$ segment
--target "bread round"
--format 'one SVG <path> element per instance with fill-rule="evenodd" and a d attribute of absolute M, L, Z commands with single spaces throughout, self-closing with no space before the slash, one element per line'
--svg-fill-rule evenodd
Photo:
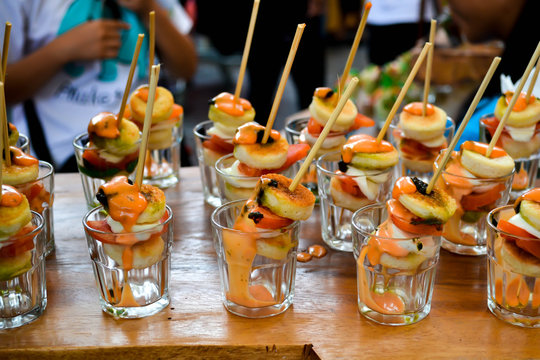
<path fill-rule="evenodd" d="M 357 197 L 350 194 L 344 191 L 341 186 L 340 182 L 337 177 L 332 177 L 330 183 L 330 194 L 332 198 L 334 205 L 341 207 L 354 212 L 362 207 L 372 204 L 374 202 L 365 197 Z"/>
<path fill-rule="evenodd" d="M 446 128 L 447 118 L 446 112 L 437 106 L 433 106 L 434 112 L 430 115 L 423 116 L 419 115 L 414 115 L 405 111 L 400 112 L 398 127 L 402 129 L 406 137 L 419 141 L 432 139 L 444 133 Z"/>
<path fill-rule="evenodd" d="M 533 102 L 526 107 L 523 111 L 512 111 L 509 116 L 507 120 L 505 125 L 517 127 L 524 127 L 533 125 L 540 121 L 540 100 L 535 98 Z M 508 107 L 506 102 L 506 98 L 503 94 L 498 100 L 495 108 L 494 115 L 501 120 Z"/>
<path fill-rule="evenodd" d="M 282 136 L 279 140 L 270 142 L 263 144 L 258 143 L 246 145 L 242 144 L 236 144 L 234 147 L 234 156 L 241 162 L 253 168 L 262 169 L 279 169 L 284 165 L 287 159 L 287 153 L 289 145 L 286 139 Z"/>
<path fill-rule="evenodd" d="M 158 86 L 156 89 L 156 97 L 154 101 L 152 113 L 152 123 L 156 123 L 164 120 L 168 120 L 173 110 L 174 98 L 171 92 L 164 87 Z M 148 88 L 148 85 L 142 85 L 131 94 L 129 104 L 133 119 L 143 125 L 146 111 L 147 102 L 139 97 L 137 90 L 145 88 Z"/>
<path fill-rule="evenodd" d="M 32 216 L 27 198 L 23 195 L 23 199 L 19 205 L 11 207 L 0 206 L 0 219 L 3 219 L 0 223 L 0 238 L 6 238 L 14 235 L 32 220 Z"/>
<path fill-rule="evenodd" d="M 517 246 L 514 241 L 503 240 L 503 243 L 501 249 L 501 255 L 504 265 L 510 268 L 513 272 L 533 277 L 540 277 L 540 259 L 539 259 L 533 255 Z"/>
<path fill-rule="evenodd" d="M 310 105 L 309 106 L 309 111 L 316 121 L 323 126 L 328 122 L 335 108 L 334 101 L 320 98 L 321 97 L 314 96 Z M 351 128 L 355 121 L 358 111 L 355 104 L 349 99 L 348 99 L 344 107 L 332 127 L 331 131 L 347 131 Z"/>
<path fill-rule="evenodd" d="M 132 254 L 132 263 L 130 268 L 137 269 L 143 269 L 151 266 L 161 260 L 165 247 L 165 243 L 161 236 L 153 236 L 147 240 L 138 242 L 131 246 Z M 125 245 L 119 245 L 103 243 L 104 252 L 117 263 L 120 267 L 124 267 L 123 258 L 123 254 L 126 247 Z"/>
<path fill-rule="evenodd" d="M 261 177 L 255 191 L 261 204 L 269 209 L 275 214 L 293 220 L 305 220 L 310 217 L 315 203 L 315 197 L 311 191 L 304 186 L 300 184 L 295 188 L 294 192 L 289 191 L 289 187 L 293 180 L 279 174 L 268 174 Z"/>
<path fill-rule="evenodd" d="M 137 224 L 141 224 L 154 223 L 160 220 L 163 216 L 166 210 L 166 198 L 164 192 L 160 189 L 155 186 L 144 184 L 141 187 L 140 191 L 147 201 L 147 205 L 145 209 L 139 216 L 137 220 Z"/>

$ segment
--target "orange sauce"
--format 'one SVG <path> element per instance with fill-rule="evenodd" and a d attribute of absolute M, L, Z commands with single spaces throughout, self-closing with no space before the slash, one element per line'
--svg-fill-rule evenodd
<path fill-rule="evenodd" d="M 316 258 L 320 258 L 324 257 L 327 253 L 327 249 L 320 245 L 313 245 L 308 248 L 309 255 L 314 257 Z"/>
<path fill-rule="evenodd" d="M 252 109 L 252 105 L 248 100 L 240 98 L 234 100 L 234 95 L 229 93 L 223 92 L 212 99 L 214 104 L 219 110 L 224 112 L 232 116 L 242 116 L 247 111 Z"/>
<path fill-rule="evenodd" d="M 149 93 L 149 89 L 148 85 L 145 85 L 138 88 L 134 91 L 134 95 L 138 97 L 144 101 L 145 102 L 149 101 L 148 100 Z M 158 93 L 156 89 L 155 98 L 156 100 L 158 97 Z"/>
<path fill-rule="evenodd" d="M 480 154 L 484 156 L 486 156 L 486 155 L 488 148 L 488 144 L 483 143 L 474 141 L 465 141 L 461 146 L 462 149 L 473 151 Z M 499 147 L 494 146 L 490 156 L 492 158 L 497 158 L 502 157 L 507 155 L 506 151 Z"/>
<path fill-rule="evenodd" d="M 39 164 L 39 160 L 36 158 L 23 152 L 21 149 L 13 146 L 10 146 L 10 148 L 11 158 L 14 165 L 23 166 L 30 166 L 34 165 Z"/>
<path fill-rule="evenodd" d="M 499 305 L 504 306 L 503 303 L 503 283 L 502 279 L 498 278 L 495 282 L 495 300 Z"/>
<path fill-rule="evenodd" d="M 532 302 L 531 304 L 533 308 L 538 308 L 540 305 L 540 281 L 538 278 L 535 280 L 535 284 L 534 289 L 532 295 Z"/>
<path fill-rule="evenodd" d="M 2 190 L 0 196 L 1 197 L 0 202 L 0 206 L 5 207 L 15 207 L 19 205 L 23 200 L 23 195 L 17 191 L 14 187 L 7 185 L 2 185 Z"/>
<path fill-rule="evenodd" d="M 395 199 L 399 199 L 400 194 L 412 194 L 417 191 L 415 184 L 413 183 L 411 178 L 409 177 L 400 177 L 396 182 L 392 191 L 392 197 Z"/>
<path fill-rule="evenodd" d="M 388 142 L 383 140 L 379 144 L 375 138 L 366 134 L 358 134 L 350 137 L 345 144 L 342 149 L 342 157 L 344 162 L 349 163 L 352 161 L 352 158 L 355 153 L 373 153 L 390 152 L 394 150 L 393 145 Z"/>
<path fill-rule="evenodd" d="M 312 255 L 306 252 L 300 252 L 298 253 L 297 254 L 297 261 L 302 262 L 309 262 L 311 259 L 312 261 Z"/>
<path fill-rule="evenodd" d="M 526 284 L 521 276 L 515 278 L 507 285 L 506 292 L 506 304 L 512 307 L 516 307 L 520 305 L 527 305 L 529 297 L 529 292 L 528 288 Z"/>
<path fill-rule="evenodd" d="M 251 145 L 257 143 L 258 135 L 260 131 L 265 132 L 265 127 L 261 125 L 254 123 L 248 123 L 239 127 L 236 132 L 233 140 L 233 144 Z M 270 135 L 270 136 L 274 141 L 278 141 L 281 137 L 281 134 L 276 130 L 272 129 Z"/>
<path fill-rule="evenodd" d="M 95 134 L 100 137 L 113 139 L 118 137 L 120 134 L 118 127 L 118 120 L 117 116 L 112 113 L 108 112 L 101 112 L 92 118 L 89 123 L 88 128 L 88 134 Z"/>
<path fill-rule="evenodd" d="M 533 103 L 536 99 L 534 95 L 529 97 L 529 102 L 527 102 L 526 97 L 526 93 L 522 91 L 519 95 L 517 100 L 512 110 L 513 111 L 518 112 L 523 111 L 526 109 L 528 105 Z M 507 91 L 505 94 L 506 105 L 508 106 L 515 92 Z"/>
<path fill-rule="evenodd" d="M 321 98 L 328 98 L 331 96 L 333 96 L 334 93 L 332 89 L 327 87 L 317 87 L 314 92 L 314 96 Z M 331 95 L 328 95 L 330 94 L 331 92 Z"/>
<path fill-rule="evenodd" d="M 527 188 L 529 180 L 528 174 L 526 170 L 522 167 L 521 167 L 519 171 L 520 172 L 515 173 L 514 176 L 512 184 L 512 189 L 515 190 L 522 190 Z"/>
<path fill-rule="evenodd" d="M 421 102 L 411 102 L 404 107 L 403 110 L 404 111 L 410 114 L 418 116 L 422 116 L 423 114 L 423 103 Z M 430 103 L 426 104 L 426 115 L 429 116 L 433 114 L 434 114 L 435 110 L 434 106 Z"/>
<path fill-rule="evenodd" d="M 529 191 L 528 191 L 521 196 L 522 199 L 528 200 L 536 202 L 540 202 L 540 187 L 538 188 L 533 189 Z"/>

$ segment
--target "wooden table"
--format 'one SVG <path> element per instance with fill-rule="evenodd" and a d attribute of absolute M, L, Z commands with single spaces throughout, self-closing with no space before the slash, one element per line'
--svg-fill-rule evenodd
<path fill-rule="evenodd" d="M 269 319 L 246 319 L 228 313 L 221 304 L 217 261 L 213 246 L 209 219 L 213 208 L 203 202 L 198 168 L 181 168 L 181 184 L 165 192 L 174 213 L 174 244 L 172 256 L 171 305 L 153 317 L 134 320 L 116 320 L 101 311 L 81 221 L 86 209 L 78 173 L 56 175 L 56 201 L 54 207 L 56 253 L 48 257 L 46 268 L 48 299 L 47 309 L 38 320 L 20 328 L 0 332 L 0 359 L 55 359 L 60 358 L 137 359 L 176 358 L 199 359 L 265 359 L 410 358 L 540 358 L 540 331 L 520 328 L 502 322 L 489 313 L 486 306 L 486 257 L 456 256 L 442 250 L 430 316 L 414 325 L 402 327 L 380 326 L 359 315 L 356 302 L 356 273 L 353 255 L 331 250 L 325 258 L 298 264 L 294 305 L 283 314 Z M 321 241 L 319 223 L 315 220 L 309 220 L 302 225 L 300 249 Z"/>

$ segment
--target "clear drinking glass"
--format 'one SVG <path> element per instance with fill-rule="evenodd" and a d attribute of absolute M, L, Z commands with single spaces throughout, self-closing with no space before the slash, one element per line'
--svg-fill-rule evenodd
<path fill-rule="evenodd" d="M 45 249 L 45 256 L 48 256 L 55 248 L 54 236 L 53 215 L 54 189 L 54 170 L 52 165 L 47 162 L 39 160 L 39 174 L 36 180 L 26 183 L 14 186 L 17 190 L 25 195 L 29 201 L 30 209 L 38 213 L 43 217 L 44 225 L 41 235 L 44 239 Z"/>
<path fill-rule="evenodd" d="M 173 238 L 173 212 L 167 205 L 166 220 L 140 231 L 124 233 L 113 233 L 107 223 L 106 216 L 101 206 L 88 211 L 83 221 L 90 256 L 98 289 L 100 293 L 100 302 L 103 311 L 117 318 L 139 318 L 156 314 L 167 306 L 170 300 L 169 294 L 170 260 L 171 249 Z"/>
<path fill-rule="evenodd" d="M 143 183 L 152 185 L 164 189 L 175 185 L 179 180 L 179 175 L 181 163 L 181 142 L 183 138 L 183 131 L 182 120 L 171 127 L 169 124 L 162 125 L 158 124 L 151 127 L 149 135 L 148 147 L 145 164 Z"/>
<path fill-rule="evenodd" d="M 221 282 L 223 304 L 227 310 L 234 314 L 249 318 L 259 318 L 277 315 L 284 312 L 293 302 L 296 269 L 296 257 L 298 242 L 299 222 L 294 222 L 287 227 L 276 230 L 261 230 L 257 232 L 245 232 L 232 228 L 246 200 L 239 200 L 224 204 L 214 210 L 211 217 L 214 239 L 214 244 L 218 257 L 218 264 Z"/>
<path fill-rule="evenodd" d="M 30 152 L 29 139 L 26 135 L 19 133 L 19 137 L 15 146 L 20 149 L 25 153 L 29 154 Z"/>
<path fill-rule="evenodd" d="M 406 325 L 418 322 L 427 316 L 430 311 L 436 268 L 439 257 L 441 240 L 440 236 L 422 235 L 401 238 L 387 237 L 376 235 L 377 228 L 389 225 L 386 203 L 377 203 L 360 209 L 353 214 L 352 222 L 353 226 L 353 252 L 357 265 L 357 285 L 359 310 L 362 315 L 375 322 L 386 325 Z"/>
<path fill-rule="evenodd" d="M 539 248 L 539 238 L 528 238 L 507 233 L 497 228 L 499 220 L 507 220 L 515 214 L 513 204 L 494 209 L 488 215 L 487 219 L 488 227 L 487 250 L 488 265 L 487 284 L 487 305 L 490 311 L 498 318 L 513 325 L 535 328 L 540 327 L 540 259 L 525 249 L 532 244 L 534 248 Z"/>
<path fill-rule="evenodd" d="M 455 199 L 458 206 L 456 211 L 443 227 L 442 247 L 451 252 L 464 255 L 486 255 L 486 240 L 487 236 L 486 219 L 487 214 L 493 209 L 508 203 L 510 190 L 514 173 L 513 169 L 509 174 L 496 178 L 476 178 L 453 174 L 448 167 L 442 173 L 440 178 L 444 183 L 446 191 Z M 458 158 L 455 151 L 447 166 Z M 438 164 L 438 158 L 434 165 L 437 170 Z"/>
<path fill-rule="evenodd" d="M 398 150 L 400 160 L 395 168 L 397 173 L 396 178 L 404 176 L 417 177 L 428 184 L 433 174 L 433 164 L 439 154 L 441 147 L 429 148 L 421 145 L 404 148 L 401 143 L 405 136 L 404 132 L 398 127 L 399 119 L 399 114 L 392 121 L 389 127 L 388 134 L 389 140 L 394 147 Z M 447 117 L 446 127 L 443 135 L 446 140 L 443 148 L 449 145 L 454 134 L 455 130 L 455 124 L 452 118 Z M 416 151 L 414 153 L 410 151 Z"/>
<path fill-rule="evenodd" d="M 338 250 L 352 252 L 352 227 L 351 222 L 352 214 L 357 210 L 365 206 L 386 200 L 390 196 L 393 183 L 393 177 L 394 171 L 393 167 L 383 170 L 365 170 L 366 176 L 353 176 L 341 173 L 337 175 L 341 153 L 337 151 L 322 156 L 317 160 L 318 188 L 321 210 L 321 228 L 323 241 L 332 248 Z M 359 187 L 358 182 L 362 183 L 363 189 Z"/>
<path fill-rule="evenodd" d="M 18 327 L 36 320 L 45 310 L 47 303 L 45 272 L 45 243 L 41 233 L 44 224 L 42 216 L 32 210 L 32 218 L 31 223 L 34 229 L 26 234 L 18 236 L 13 236 L 8 239 L 0 241 L 0 329 L 6 329 Z"/>
<path fill-rule="evenodd" d="M 540 158 L 540 127 L 537 126 L 532 135 L 531 133 L 531 138 L 523 141 L 514 140 L 506 126 L 503 130 L 496 145 L 503 148 L 514 160 L 515 164 L 515 172 L 509 199 L 514 200 L 527 191 L 535 187 L 536 181 L 538 178 L 538 174 Z M 489 143 L 497 128 L 498 122 L 493 114 L 486 114 L 480 118 L 480 141 Z"/>
<path fill-rule="evenodd" d="M 220 206 L 221 202 L 218 186 L 218 177 L 215 169 L 215 165 L 219 158 L 226 155 L 231 154 L 233 150 L 232 139 L 225 139 L 224 142 L 230 143 L 227 148 L 223 148 L 211 141 L 212 137 L 206 133 L 213 126 L 213 122 L 209 120 L 199 123 L 193 130 L 195 136 L 197 156 L 203 187 L 204 198 L 207 203 L 215 207 Z"/>
<path fill-rule="evenodd" d="M 73 144 L 79 172 L 81 177 L 84 193 L 88 208 L 91 209 L 100 205 L 95 196 L 100 186 L 111 179 L 112 177 L 120 175 L 126 175 L 132 180 L 134 180 L 134 173 L 138 160 L 138 151 L 126 156 L 118 166 L 118 168 L 110 167 L 104 162 L 103 166 L 107 169 L 103 171 L 96 170 L 89 168 L 87 161 L 83 157 L 84 151 L 89 149 L 89 138 L 87 133 L 83 133 L 74 138 Z"/>

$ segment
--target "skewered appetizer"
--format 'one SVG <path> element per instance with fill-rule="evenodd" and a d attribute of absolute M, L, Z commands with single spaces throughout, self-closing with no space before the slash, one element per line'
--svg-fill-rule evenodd
<path fill-rule="evenodd" d="M 16 146 L 19 138 L 19 133 L 17 127 L 13 124 L 8 122 L 8 129 L 9 145 L 12 146 Z"/>
<path fill-rule="evenodd" d="M 374 230 L 373 234 L 362 248 L 358 258 L 358 274 L 359 300 L 373 310 L 379 313 L 385 314 L 402 315 L 424 305 L 418 304 L 416 299 L 409 299 L 407 285 L 403 288 L 403 284 L 420 280 L 416 277 L 434 268 L 437 262 L 440 237 L 444 223 L 452 216 L 456 208 L 454 199 L 442 189 L 436 187 L 427 195 L 427 184 L 418 178 L 402 177 L 395 183 L 392 193 L 392 199 L 386 202 L 388 218 Z M 368 277 L 365 272 L 373 273 Z"/>
<path fill-rule="evenodd" d="M 255 122 L 248 122 L 238 128 L 233 139 L 234 148 L 233 153 L 235 159 L 231 166 L 220 170 L 225 174 L 224 189 L 226 197 L 230 200 L 244 199 L 250 196 L 258 181 L 260 176 L 269 173 L 281 173 L 287 171 L 292 165 L 306 156 L 310 148 L 307 144 L 295 144 L 289 145 L 286 139 L 277 130 L 272 130 L 266 143 L 262 145 L 262 141 L 265 131 L 265 127 Z"/>
<path fill-rule="evenodd" d="M 300 185 L 292 192 L 288 189 L 292 180 L 280 174 L 267 174 L 261 176 L 257 185 L 251 196 L 244 205 L 234 225 L 234 230 L 223 229 L 223 242 L 229 273 L 229 290 L 226 295 L 228 299 L 240 305 L 248 307 L 270 306 L 277 303 L 266 287 L 259 285 L 251 285 L 249 280 L 251 274 L 253 261 L 257 255 L 272 259 L 279 260 L 291 256 L 290 250 L 298 245 L 296 240 L 292 240 L 286 229 L 296 221 L 308 219 L 311 215 L 315 201 L 314 195 L 306 188 Z"/>
<path fill-rule="evenodd" d="M 98 178 L 107 180 L 118 174 L 128 174 L 133 172 L 137 163 L 140 138 L 140 132 L 138 127 L 131 121 L 125 118 L 121 119 L 119 128 L 117 124 L 118 120 L 115 114 L 107 112 L 101 112 L 91 119 L 88 126 L 88 131 L 89 141 L 83 152 L 82 161 L 79 161 L 79 168 L 81 172 L 93 178 Z"/>
<path fill-rule="evenodd" d="M 32 251 L 34 247 L 33 239 L 35 235 L 25 237 L 24 235 L 31 233 L 36 227 L 31 223 L 32 217 L 28 201 L 25 196 L 9 185 L 2 185 L 0 196 L 0 281 L 7 281 L 20 275 L 32 268 Z"/>
<path fill-rule="evenodd" d="M 425 116 L 422 116 L 423 107 L 423 103 L 419 102 L 412 102 L 405 106 L 399 116 L 399 121 L 396 129 L 393 134 L 396 140 L 401 159 L 405 168 L 415 172 L 427 173 L 432 171 L 433 163 L 441 150 L 447 147 L 445 132 L 447 121 L 447 115 L 444 110 L 431 104 L 427 104 Z"/>
<path fill-rule="evenodd" d="M 389 142 L 383 140 L 378 144 L 375 138 L 366 134 L 358 134 L 350 137 L 342 148 L 341 153 L 342 160 L 339 164 L 339 169 L 336 173 L 340 175 L 332 177 L 330 183 L 330 192 L 335 205 L 349 210 L 353 212 L 364 206 L 375 202 L 382 190 L 385 194 L 384 187 L 391 181 L 391 174 L 385 170 L 394 166 L 399 161 L 398 152 Z"/>
<path fill-rule="evenodd" d="M 205 163 L 209 166 L 214 166 L 217 160 L 223 156 L 232 153 L 234 149 L 232 141 L 237 129 L 244 124 L 253 121 L 255 116 L 255 111 L 250 102 L 242 98 L 238 98 L 235 102 L 234 95 L 224 92 L 210 100 L 210 104 L 208 116 L 214 125 L 205 134 L 211 137 L 202 143 L 203 147 Z"/>
<path fill-rule="evenodd" d="M 457 207 L 456 212 L 444 226 L 443 237 L 454 243 L 469 246 L 485 245 L 485 231 L 479 232 L 479 222 L 484 222 L 486 214 L 496 207 L 505 204 L 508 200 L 508 191 L 504 191 L 510 186 L 511 177 L 514 169 L 514 161 L 502 148 L 494 147 L 490 157 L 486 157 L 487 144 L 473 141 L 467 141 L 462 144 L 459 152 L 453 152 L 451 157 L 440 179 L 446 184 L 446 189 L 456 201 Z"/>

